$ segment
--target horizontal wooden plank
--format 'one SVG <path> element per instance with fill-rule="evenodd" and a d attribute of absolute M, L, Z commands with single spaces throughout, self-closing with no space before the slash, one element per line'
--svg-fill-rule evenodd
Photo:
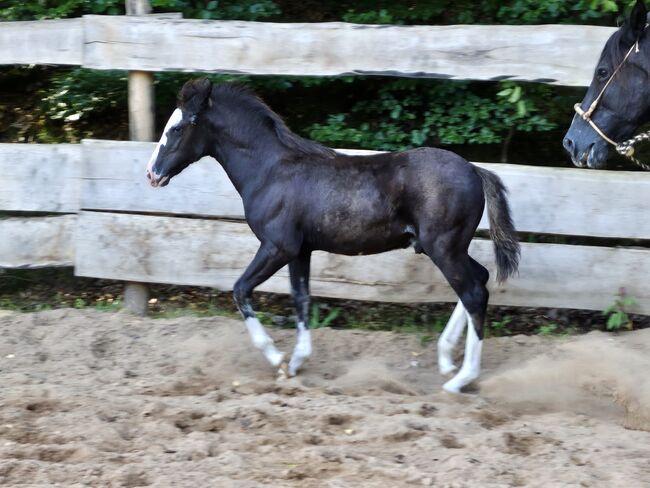
<path fill-rule="evenodd" d="M 254 255 L 259 243 L 245 223 L 181 218 L 90 212 L 80 212 L 75 264 L 77 275 L 134 281 L 209 286 L 229 290 Z M 638 301 L 634 312 L 650 314 L 650 289 L 647 285 L 650 272 L 650 251 L 642 250 L 539 244 L 523 244 L 520 275 L 501 287 L 492 287 L 491 304 L 590 309 L 600 310 L 610 304 L 621 286 Z M 364 300 L 404 302 L 455 301 L 454 295 L 426 256 L 414 254 L 412 250 L 400 250 L 373 256 L 349 257 L 317 252 L 313 257 L 311 286 L 313 295 Z M 492 242 L 477 239 L 472 245 L 471 254 L 494 272 Z M 289 290 L 286 267 L 258 289 L 286 294 Z"/>
<path fill-rule="evenodd" d="M 575 168 L 558 168 L 486 163 L 475 163 L 480 166 L 494 171 L 501 176 L 509 191 L 509 200 L 518 230 L 528 232 L 601 237 L 619 237 L 643 239 L 650 239 L 650 219 L 641 217 L 650 214 L 650 173 L 586 170 Z M 488 227 L 488 222 L 484 214 L 480 227 Z"/>
<path fill-rule="evenodd" d="M 81 189 L 81 208 L 121 211 L 202 215 L 242 219 L 244 215 L 243 205 L 239 196 L 220 165 L 213 158 L 206 158 L 192 165 L 174 179 L 174 183 L 158 191 L 150 186 L 145 176 L 146 165 L 155 147 L 156 143 L 149 143 L 126 141 L 121 142 L 85 140 L 83 144 L 84 164 Z"/>
<path fill-rule="evenodd" d="M 650 214 L 650 174 L 637 172 L 591 171 L 575 168 L 549 168 L 514 165 L 477 163 L 481 166 L 496 171 L 504 180 L 510 191 L 510 200 L 517 228 L 521 231 L 543 233 L 605 237 L 620 237 L 650 239 L 650 219 L 642 217 Z M 82 208 L 89 209 L 200 215 L 243 219 L 244 215 L 241 200 L 220 166 L 212 158 L 206 158 L 192 165 L 162 189 L 150 188 L 144 174 L 144 168 L 156 144 L 150 143 L 95 141 L 84 141 L 85 168 L 82 186 Z M 374 151 L 340 150 L 352 154 L 366 154 Z M 484 229 L 489 225 L 484 217 L 480 227 Z"/>
<path fill-rule="evenodd" d="M 347 74 L 488 80 L 505 79 L 536 81 L 579 86 L 588 85 L 600 50 L 614 29 L 606 27 L 557 25 L 523 26 L 492 26 L 470 25 L 442 26 L 407 26 L 363 25 L 340 23 L 317 23 L 297 24 L 179 19 L 177 13 L 149 16 L 86 16 L 82 19 L 68 19 L 0 23 L 0 64 L 38 64 L 83 65 L 90 68 L 162 71 L 200 71 L 253 74 L 328 76 Z M 291 45 L 290 50 L 277 48 Z"/>
<path fill-rule="evenodd" d="M 68 266 L 72 266 L 74 258 L 74 238 L 76 226 L 76 215 L 64 215 L 53 217 L 14 218 L 6 218 L 0 219 L 0 268 L 30 268 Z"/>
<path fill-rule="evenodd" d="M 89 68 L 162 71 L 200 71 L 262 75 L 295 75 L 328 76 L 349 74 L 487 80 L 507 79 L 550 82 L 558 84 L 584 86 L 589 84 L 599 53 L 614 29 L 605 27 L 564 25 L 514 26 L 498 25 L 410 26 L 364 25 L 341 23 L 270 23 L 234 21 L 172 20 L 122 16 L 85 16 L 84 21 L 85 42 L 84 65 Z"/>
<path fill-rule="evenodd" d="M 81 169 L 81 146 L 74 144 L 19 144 L 0 144 L 0 173 L 2 180 L 0 187 L 0 211 L 21 211 L 67 213 L 77 212 L 79 205 L 79 177 Z"/>
<path fill-rule="evenodd" d="M 83 35 L 82 18 L 72 19 L 50 20 L 11 22 L 0 22 L 0 64 L 41 64 L 82 65 Z"/>

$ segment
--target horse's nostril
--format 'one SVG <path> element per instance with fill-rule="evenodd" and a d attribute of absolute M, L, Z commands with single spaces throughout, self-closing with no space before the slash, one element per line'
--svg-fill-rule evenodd
<path fill-rule="evenodd" d="M 578 155 L 577 153 L 578 151 L 577 147 L 575 143 L 571 138 L 567 137 L 566 136 L 563 140 L 563 146 L 570 156 L 574 161 L 577 159 Z"/>
<path fill-rule="evenodd" d="M 573 142 L 570 138 L 566 137 L 563 140 L 563 146 L 567 151 L 572 152 L 574 147 L 574 143 Z"/>

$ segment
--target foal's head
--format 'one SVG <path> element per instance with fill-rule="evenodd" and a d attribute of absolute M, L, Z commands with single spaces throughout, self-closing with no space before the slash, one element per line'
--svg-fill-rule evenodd
<path fill-rule="evenodd" d="M 172 177 L 178 174 L 191 164 L 208 154 L 208 129 L 209 123 L 205 114 L 205 109 L 213 104 L 210 97 L 212 90 L 212 83 L 206 79 L 189 80 L 181 90 L 178 102 L 178 107 L 172 114 L 164 129 L 163 134 L 147 165 L 146 174 L 152 186 L 157 187 L 166 186 Z"/>
<path fill-rule="evenodd" d="M 600 168 L 605 167 L 610 144 L 616 144 L 630 138 L 638 127 L 650 119 L 650 86 L 648 82 L 650 75 L 650 45 L 645 41 L 646 33 L 647 11 L 643 0 L 638 0 L 630 16 L 621 28 L 613 34 L 607 42 L 597 64 L 591 84 L 581 104 L 576 107 L 576 114 L 563 142 L 564 147 L 569 153 L 574 164 L 579 167 Z"/>

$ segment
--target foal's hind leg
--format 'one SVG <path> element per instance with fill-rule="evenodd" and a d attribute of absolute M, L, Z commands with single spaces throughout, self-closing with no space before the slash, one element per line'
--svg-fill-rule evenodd
<path fill-rule="evenodd" d="M 454 371 L 456 367 L 453 362 L 452 353 L 461 336 L 468 317 L 467 313 L 461 301 L 459 300 L 454 310 L 437 343 L 438 349 L 438 359 L 439 371 L 442 375 L 446 375 Z M 482 283 L 486 284 L 489 278 L 489 272 L 480 264 L 470 257 L 470 263 L 478 275 Z"/>
<path fill-rule="evenodd" d="M 264 328 L 257 318 L 252 306 L 252 292 L 254 288 L 265 281 L 292 259 L 271 243 L 263 243 L 242 276 L 238 279 L 234 286 L 234 300 L 245 321 L 254 346 L 262 351 L 269 362 L 274 366 L 279 366 L 284 358 L 284 354 L 276 349 L 272 339 L 266 332 Z"/>
<path fill-rule="evenodd" d="M 459 300 L 437 343 L 438 355 L 438 363 L 439 371 L 442 375 L 446 375 L 454 371 L 456 367 L 453 362 L 452 353 L 455 346 L 460 338 L 467 320 L 467 316 L 466 311 L 461 301 Z"/>
<path fill-rule="evenodd" d="M 304 253 L 289 263 L 291 290 L 296 311 L 297 339 L 295 348 L 288 366 L 288 376 L 295 376 L 298 370 L 304 362 L 311 354 L 312 350 L 310 332 L 308 326 L 309 302 L 310 298 L 309 293 L 309 277 L 311 253 Z"/>
<path fill-rule="evenodd" d="M 428 255 L 433 257 L 434 261 L 459 297 L 466 312 L 468 320 L 468 328 L 464 359 L 460 370 L 453 378 L 443 385 L 443 389 L 450 392 L 459 393 L 461 389 L 479 376 L 481 359 L 484 322 L 489 294 L 485 285 L 487 278 L 487 271 L 470 258 L 465 249 L 460 250 L 453 246 L 446 246 L 444 239 L 431 244 Z"/>

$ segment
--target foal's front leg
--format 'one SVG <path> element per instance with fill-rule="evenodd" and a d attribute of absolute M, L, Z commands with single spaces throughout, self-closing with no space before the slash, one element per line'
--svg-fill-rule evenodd
<path fill-rule="evenodd" d="M 291 290 L 296 311 L 297 339 L 296 344 L 288 368 L 288 372 L 289 376 L 295 376 L 298 370 L 304 362 L 311 354 L 312 350 L 308 319 L 309 317 L 309 303 L 310 299 L 309 290 L 309 276 L 311 252 L 305 252 L 289 263 Z"/>
<path fill-rule="evenodd" d="M 265 281 L 290 261 L 291 257 L 271 243 L 262 243 L 253 260 L 242 275 L 234 285 L 234 300 L 245 321 L 254 346 L 262 351 L 270 364 L 276 367 L 281 365 L 284 358 L 284 353 L 277 350 L 271 338 L 256 316 L 252 306 L 252 290 Z"/>

